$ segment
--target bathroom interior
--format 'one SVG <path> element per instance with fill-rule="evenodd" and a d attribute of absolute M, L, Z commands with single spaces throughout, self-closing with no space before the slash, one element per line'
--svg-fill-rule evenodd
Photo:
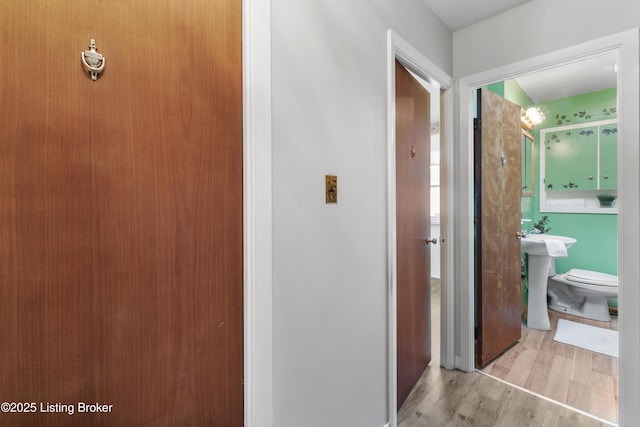
<path fill-rule="evenodd" d="M 497 95 L 521 108 L 522 155 L 521 159 L 522 193 L 520 197 L 520 230 L 517 234 L 521 246 L 520 261 L 521 266 L 520 305 L 522 311 L 520 337 L 486 365 L 479 367 L 481 372 L 593 416 L 606 423 L 616 423 L 618 414 L 617 301 L 618 232 L 617 225 L 617 124 L 616 55 L 609 53 L 491 85 L 481 89 Z"/>

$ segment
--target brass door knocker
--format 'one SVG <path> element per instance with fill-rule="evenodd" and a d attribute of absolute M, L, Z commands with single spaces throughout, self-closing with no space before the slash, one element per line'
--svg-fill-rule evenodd
<path fill-rule="evenodd" d="M 92 80 L 95 81 L 97 80 L 98 76 L 104 69 L 106 60 L 103 55 L 99 54 L 97 50 L 96 44 L 94 39 L 91 39 L 89 46 L 90 50 L 86 50 L 81 54 L 82 62 L 84 67 L 90 74 Z"/>

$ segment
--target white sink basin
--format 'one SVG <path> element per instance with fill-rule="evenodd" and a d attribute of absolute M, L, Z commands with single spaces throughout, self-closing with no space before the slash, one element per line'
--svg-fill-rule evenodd
<path fill-rule="evenodd" d="M 567 249 L 576 243 L 576 239 L 570 237 L 554 235 L 540 234 L 531 234 L 521 239 L 521 250 L 531 255 L 547 255 L 547 249 L 543 240 L 548 239 L 561 240 L 565 245 Z"/>

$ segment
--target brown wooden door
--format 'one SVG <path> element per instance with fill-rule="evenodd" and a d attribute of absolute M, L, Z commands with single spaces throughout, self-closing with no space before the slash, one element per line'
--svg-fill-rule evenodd
<path fill-rule="evenodd" d="M 4 2 L 0 14 L 0 112 L 0 296 L 4 304 L 0 314 L 0 391 L 5 401 L 37 403 L 36 414 L 0 414 L 0 425 L 122 425 L 243 425 L 243 357 L 241 4 L 239 0 L 165 2 L 50 0 L 46 2 Z M 87 49 L 92 37 L 106 60 L 105 72 L 93 83 L 81 67 L 80 52 Z M 79 402 L 112 405 L 107 413 L 80 413 Z M 73 405 L 74 415 L 40 411 L 48 404 Z"/>
<path fill-rule="evenodd" d="M 400 408 L 431 360 L 430 307 L 430 263 L 429 248 L 425 241 L 430 231 L 429 185 L 430 171 L 430 111 L 429 92 L 396 60 L 396 166 L 397 258 L 397 406 Z"/>
<path fill-rule="evenodd" d="M 520 107 L 487 90 L 478 90 L 478 119 L 476 129 L 475 160 L 476 192 L 476 256 L 477 303 L 476 330 L 476 365 L 482 368 L 521 338 L 521 292 L 520 245 L 517 235 L 520 228 L 521 166 L 521 146 Z"/>

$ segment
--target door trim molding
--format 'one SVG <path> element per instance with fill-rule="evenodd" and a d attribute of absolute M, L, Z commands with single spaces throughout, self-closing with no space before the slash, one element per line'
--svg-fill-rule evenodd
<path fill-rule="evenodd" d="M 271 0 L 242 0 L 243 116 L 243 245 L 244 283 L 243 287 L 244 345 L 244 425 L 248 427 L 273 427 L 273 342 L 272 319 L 272 177 L 272 121 L 271 98 Z"/>
<path fill-rule="evenodd" d="M 618 274 L 620 279 L 619 300 L 620 309 L 619 324 L 620 339 L 619 392 L 620 399 L 619 416 L 619 425 L 625 425 L 640 418 L 640 408 L 635 401 L 640 393 L 640 364 L 636 358 L 640 350 L 640 336 L 635 331 L 635 325 L 640 324 L 640 314 L 634 307 L 640 306 L 640 288 L 633 285 L 635 278 L 640 277 L 640 267 L 637 261 L 640 250 L 640 196 L 637 190 L 640 179 L 640 151 L 637 143 L 640 138 L 638 119 L 640 115 L 640 67 L 638 55 L 640 44 L 638 29 L 634 29 L 469 76 L 456 79 L 458 98 L 456 115 L 458 120 L 457 129 L 460 152 L 454 162 L 460 187 L 455 189 L 459 196 L 455 220 L 456 230 L 461 230 L 456 241 L 462 256 L 455 258 L 456 270 L 461 271 L 458 291 L 460 296 L 456 302 L 456 319 L 460 328 L 455 346 L 460 349 L 460 354 L 456 356 L 456 367 L 466 371 L 473 371 L 473 326 L 474 304 L 473 279 L 473 177 L 464 171 L 470 170 L 473 147 L 473 126 L 472 89 L 613 51 L 618 54 L 619 66 L 617 86 L 618 92 L 618 111 L 620 144 L 618 154 L 619 167 Z"/>
<path fill-rule="evenodd" d="M 444 91 L 444 107 L 441 119 L 441 131 L 444 135 L 444 145 L 441 149 L 441 163 L 445 162 L 443 169 L 447 171 L 441 185 L 451 185 L 453 181 L 453 169 L 449 166 L 453 159 L 453 115 L 454 95 L 452 89 L 453 79 L 391 29 L 387 33 L 387 204 L 387 248 L 388 334 L 388 394 L 389 426 L 393 427 L 397 426 L 397 344 L 396 307 L 397 301 L 396 288 L 397 284 L 396 257 L 396 183 L 395 126 L 395 60 L 397 59 L 409 70 L 430 83 Z M 452 280 L 453 274 L 453 229 L 453 222 L 448 219 L 453 210 L 453 199 L 447 198 L 441 209 L 441 234 L 447 237 L 446 244 L 441 247 L 441 349 L 440 362 L 443 367 L 454 368 L 454 297 Z"/>

